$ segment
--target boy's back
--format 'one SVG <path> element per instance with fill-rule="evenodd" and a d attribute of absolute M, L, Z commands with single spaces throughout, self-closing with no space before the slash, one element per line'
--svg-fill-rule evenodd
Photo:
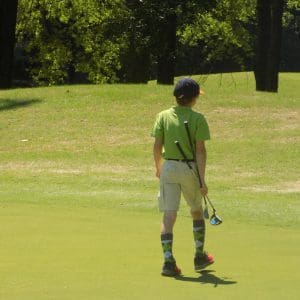
<path fill-rule="evenodd" d="M 186 154 L 188 159 L 194 159 L 192 150 L 190 146 L 186 130 L 184 124 L 185 121 L 189 121 L 188 122 L 194 149 L 197 140 L 209 140 L 210 138 L 209 128 L 205 118 L 202 114 L 197 112 L 193 111 L 191 107 L 185 106 L 174 106 L 169 109 L 163 111 L 158 114 L 154 126 L 152 133 L 152 137 L 159 137 L 163 139 L 164 151 L 164 155 L 163 155 L 165 159 L 184 159 L 181 154 L 178 150 L 175 144 L 175 141 L 178 140 L 183 149 Z"/>

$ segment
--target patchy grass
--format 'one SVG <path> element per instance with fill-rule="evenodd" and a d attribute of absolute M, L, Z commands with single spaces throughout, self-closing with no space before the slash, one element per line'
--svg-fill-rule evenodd
<path fill-rule="evenodd" d="M 147 85 L 90 85 L 8 90 L 0 92 L 0 232 L 1 279 L 0 299 L 180 299 L 184 297 L 191 299 L 207 298 L 236 299 L 298 299 L 299 291 L 296 283 L 300 280 L 296 267 L 300 263 L 297 251 L 299 247 L 299 146 L 300 126 L 298 74 L 280 74 L 280 90 L 278 94 L 254 92 L 253 74 L 238 73 L 196 77 L 206 92 L 195 107 L 207 117 L 211 130 L 212 140 L 207 143 L 208 153 L 207 179 L 210 197 L 225 222 L 219 228 L 208 227 L 207 246 L 216 256 L 216 263 L 208 272 L 198 275 L 192 273 L 193 244 L 191 238 L 188 208 L 183 202 L 176 228 L 175 252 L 185 276 L 179 280 L 160 278 L 161 251 L 158 236 L 160 217 L 155 206 L 158 183 L 154 175 L 152 156 L 152 140 L 149 135 L 156 113 L 173 105 L 172 87 L 156 85 L 152 82 Z"/>

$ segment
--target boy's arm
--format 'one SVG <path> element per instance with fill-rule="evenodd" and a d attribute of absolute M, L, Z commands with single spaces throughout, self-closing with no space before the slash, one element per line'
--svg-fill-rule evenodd
<path fill-rule="evenodd" d="M 206 156 L 206 151 L 205 142 L 203 141 L 196 141 L 196 157 L 197 165 L 200 177 L 202 184 L 201 192 L 203 196 L 207 195 L 208 191 L 205 180 L 206 159 L 207 155 Z"/>
<path fill-rule="evenodd" d="M 156 170 L 156 175 L 159 179 L 160 177 L 160 175 L 162 163 L 162 153 L 163 143 L 163 139 L 161 138 L 156 137 L 155 140 L 153 148 L 153 152 L 155 164 Z"/>

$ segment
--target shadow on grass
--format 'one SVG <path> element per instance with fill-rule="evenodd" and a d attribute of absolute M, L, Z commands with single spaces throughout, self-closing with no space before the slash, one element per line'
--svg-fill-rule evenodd
<path fill-rule="evenodd" d="M 19 108 L 25 107 L 42 102 L 42 100 L 38 99 L 28 99 L 24 100 L 12 99 L 0 99 L 0 111 L 11 110 Z"/>
<path fill-rule="evenodd" d="M 176 280 L 193 282 L 205 284 L 211 284 L 215 286 L 213 287 L 217 287 L 219 285 L 225 285 L 236 284 L 237 282 L 238 281 L 226 280 L 228 279 L 227 277 L 221 278 L 211 273 L 216 272 L 213 270 L 204 270 L 200 272 L 200 277 L 186 277 L 182 275 L 174 277 Z"/>

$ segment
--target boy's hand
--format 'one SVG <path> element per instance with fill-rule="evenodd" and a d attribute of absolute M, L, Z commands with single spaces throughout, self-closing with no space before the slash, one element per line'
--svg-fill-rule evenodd
<path fill-rule="evenodd" d="M 202 188 L 200 188 L 200 193 L 201 191 L 202 196 L 206 196 L 208 193 L 208 188 L 205 182 L 202 186 Z"/>

